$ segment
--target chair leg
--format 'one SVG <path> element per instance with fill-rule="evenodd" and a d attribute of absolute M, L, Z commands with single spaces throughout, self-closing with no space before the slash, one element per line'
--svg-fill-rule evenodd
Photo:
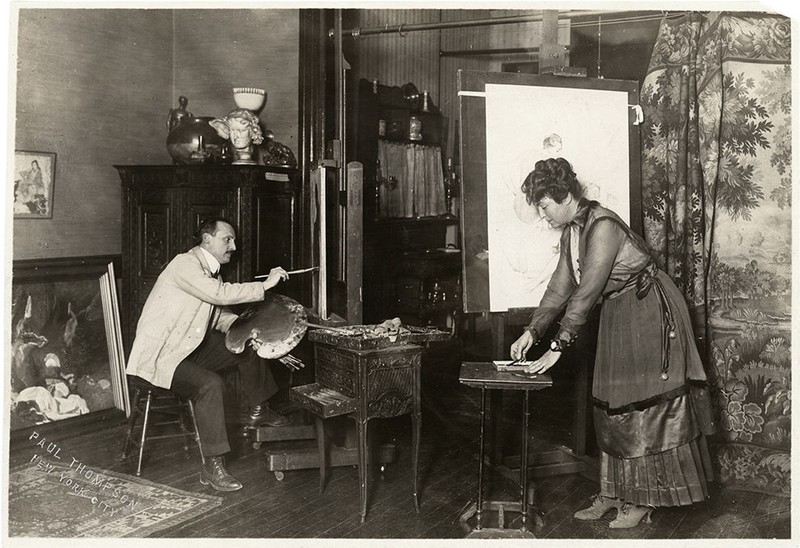
<path fill-rule="evenodd" d="M 149 421 L 150 411 L 152 399 L 152 392 L 148 390 L 145 405 L 144 416 L 140 441 L 139 450 L 138 463 L 136 473 L 136 477 L 141 476 L 141 472 L 147 429 Z"/>
<path fill-rule="evenodd" d="M 122 456 L 121 460 L 126 460 L 129 454 L 133 434 L 139 410 L 138 406 L 140 399 L 140 389 L 136 387 L 133 397 L 128 424 L 128 432 L 124 443 Z"/>
<path fill-rule="evenodd" d="M 184 435 L 183 440 L 184 451 L 188 453 L 189 447 L 188 441 L 189 435 L 193 437 L 193 433 L 188 430 L 186 426 L 186 414 L 185 410 L 186 408 L 183 404 L 183 400 L 179 396 L 175 395 L 175 397 L 178 403 L 177 409 L 178 413 L 177 415 L 178 425 L 181 431 Z"/>
<path fill-rule="evenodd" d="M 194 405 L 191 399 L 187 399 L 187 401 L 192 421 L 194 430 L 194 438 L 197 444 L 198 449 L 200 453 L 201 459 L 202 464 L 205 464 L 205 460 L 202 448 L 200 436 L 195 413 Z"/>
<path fill-rule="evenodd" d="M 324 420 L 321 416 L 316 416 L 316 432 L 318 448 L 320 472 L 320 478 L 319 493 L 323 495 L 325 487 L 327 471 L 326 454 L 326 442 L 324 426 Z"/>

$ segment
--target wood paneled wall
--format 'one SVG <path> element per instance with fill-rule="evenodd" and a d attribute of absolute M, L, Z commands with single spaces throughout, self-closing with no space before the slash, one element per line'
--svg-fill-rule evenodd
<path fill-rule="evenodd" d="M 488 47 L 490 38 L 486 28 L 475 28 L 408 32 L 404 37 L 397 33 L 365 36 L 357 39 L 359 62 L 356 78 L 378 79 L 383 85 L 400 86 L 411 81 L 420 91 L 428 90 L 434 103 L 449 120 L 448 149 L 452 150 L 454 122 L 458 117 L 458 107 L 456 77 L 458 69 L 488 70 L 488 64 L 485 58 L 466 57 L 462 58 L 440 57 L 440 50 L 463 50 L 471 47 L 483 49 Z M 489 17 L 489 10 L 455 10 L 409 9 L 399 10 L 377 9 L 359 11 L 359 26 L 365 28 L 415 23 L 426 23 Z"/>
<path fill-rule="evenodd" d="M 478 55 L 440 56 L 440 51 L 445 52 L 507 48 L 538 47 L 541 41 L 541 22 L 524 23 L 411 32 L 404 36 L 397 33 L 364 36 L 357 39 L 359 65 L 355 78 L 377 79 L 384 85 L 402 85 L 408 82 L 414 83 L 420 91 L 428 89 L 434 102 L 449 120 L 448 156 L 452 155 L 456 122 L 459 117 L 459 104 L 457 94 L 457 73 L 458 69 L 473 70 L 500 70 L 502 62 L 532 59 L 532 55 Z M 538 14 L 541 10 L 434 10 L 416 9 L 394 10 L 359 10 L 359 27 L 365 28 L 427 22 L 458 21 L 527 14 Z M 565 26 L 559 30 L 559 43 L 569 45 L 569 28 Z"/>
<path fill-rule="evenodd" d="M 20 219 L 13 222 L 13 259 L 24 259 L 113 254 L 120 253 L 120 181 L 113 164 L 165 162 L 165 120 L 171 97 L 172 69 L 172 10 L 38 9 L 21 9 L 18 24 L 15 142 L 9 148 L 57 153 L 52 219 Z M 6 185 L 7 196 L 11 194 L 12 185 Z"/>
<path fill-rule="evenodd" d="M 381 84 L 392 86 L 400 86 L 411 81 L 421 91 L 428 90 L 436 104 L 440 94 L 438 77 L 439 71 L 439 31 L 421 31 L 409 33 L 402 37 L 399 33 L 365 36 L 357 39 L 360 63 L 359 76 L 371 80 L 377 79 Z M 432 23 L 440 21 L 440 10 L 429 9 L 407 10 L 382 9 L 361 10 L 359 14 L 359 25 L 366 28 L 407 23 Z"/>

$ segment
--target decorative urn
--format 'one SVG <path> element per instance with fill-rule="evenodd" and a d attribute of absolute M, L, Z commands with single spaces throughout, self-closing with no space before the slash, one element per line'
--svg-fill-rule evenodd
<path fill-rule="evenodd" d="M 229 163 L 232 159 L 230 152 L 230 146 L 227 139 L 222 138 L 209 123 L 214 118 L 201 116 L 186 116 L 181 119 L 168 134 L 166 142 L 167 150 L 175 164 Z"/>

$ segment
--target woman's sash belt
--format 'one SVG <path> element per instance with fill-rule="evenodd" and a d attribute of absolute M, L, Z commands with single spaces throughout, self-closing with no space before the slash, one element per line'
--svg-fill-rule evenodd
<path fill-rule="evenodd" d="M 668 380 L 670 341 L 676 338 L 675 325 L 673 313 L 662 283 L 658 278 L 658 267 L 651 261 L 638 273 L 631 276 L 624 286 L 618 290 L 605 295 L 605 299 L 613 299 L 635 289 L 637 298 L 642 301 L 652 289 L 656 292 L 661 312 L 662 338 L 661 345 L 662 355 L 660 376 L 662 380 Z"/>

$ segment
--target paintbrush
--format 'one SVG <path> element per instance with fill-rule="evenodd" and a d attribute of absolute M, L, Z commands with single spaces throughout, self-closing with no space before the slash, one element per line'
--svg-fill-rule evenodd
<path fill-rule="evenodd" d="M 328 326 L 323 325 L 306 321 L 306 325 L 309 327 L 338 332 L 349 335 L 357 334 L 355 331 L 346 327 Z"/>
<path fill-rule="evenodd" d="M 320 268 L 317 266 L 311 267 L 289 271 L 286 271 L 288 275 L 305 273 L 308 272 L 317 270 Z M 266 278 L 270 275 L 268 273 L 263 275 L 258 275 L 254 276 L 255 279 Z"/>

